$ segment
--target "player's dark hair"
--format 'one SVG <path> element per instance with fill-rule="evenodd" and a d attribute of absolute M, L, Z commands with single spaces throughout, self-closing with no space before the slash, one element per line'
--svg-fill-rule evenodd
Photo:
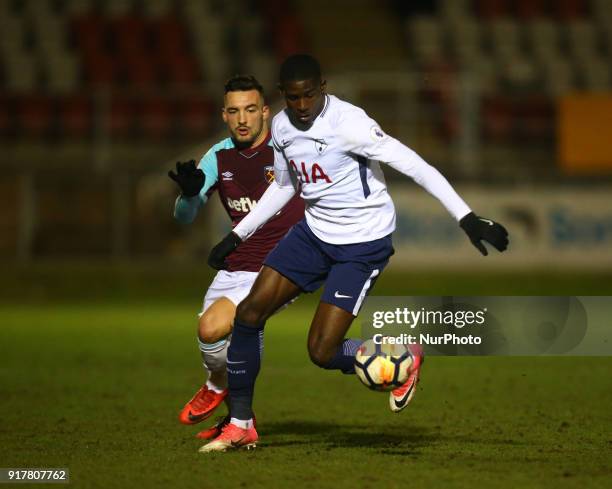
<path fill-rule="evenodd" d="M 264 92 L 263 87 L 253 75 L 243 75 L 239 74 L 234 76 L 227 80 L 224 87 L 225 94 L 236 91 L 243 91 L 256 90 L 264 97 Z"/>
<path fill-rule="evenodd" d="M 279 81 L 281 85 L 289 81 L 316 80 L 321 80 L 321 71 L 320 66 L 317 60 L 311 56 L 306 54 L 297 54 L 289 57 L 281 64 L 279 76 Z"/>

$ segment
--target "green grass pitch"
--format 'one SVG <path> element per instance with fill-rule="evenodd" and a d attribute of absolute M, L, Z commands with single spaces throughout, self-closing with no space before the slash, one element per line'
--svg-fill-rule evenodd
<path fill-rule="evenodd" d="M 267 327 L 263 368 L 258 381 L 255 406 L 259 424 L 260 446 L 251 452 L 204 455 L 196 452 L 202 442 L 192 437 L 204 424 L 189 428 L 178 423 L 178 411 L 203 380 L 194 334 L 198 290 L 191 298 L 171 301 L 148 300 L 146 291 L 136 300 L 9 302 L 0 305 L 0 467 L 69 467 L 72 487 L 129 488 L 337 488 L 612 487 L 612 358 L 430 358 L 424 367 L 420 387 L 412 404 L 400 415 L 389 412 L 387 394 L 370 392 L 354 377 L 321 370 L 309 363 L 305 346 L 307 329 L 314 307 L 313 297 L 303 299 L 274 318 Z M 580 282 L 556 280 L 556 293 L 587 293 L 596 289 L 610 294 L 605 277 Z M 462 278 L 440 276 L 429 284 L 421 280 L 419 293 L 427 294 L 460 282 Z M 535 290 L 534 279 L 507 280 L 497 293 L 518 293 L 526 282 Z M 396 287 L 393 276 L 379 287 L 386 294 Z M 474 284 L 469 293 L 482 293 L 482 285 Z"/>

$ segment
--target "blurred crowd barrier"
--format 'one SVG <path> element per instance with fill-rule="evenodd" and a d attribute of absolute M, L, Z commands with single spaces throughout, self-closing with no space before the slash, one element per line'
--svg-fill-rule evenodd
<path fill-rule="evenodd" d="M 481 256 L 441 205 L 420 189 L 406 186 L 391 188 L 397 211 L 397 230 L 394 235 L 396 254 L 392 259 L 394 266 L 409 268 L 490 269 L 528 270 L 542 268 L 557 270 L 594 271 L 612 270 L 612 185 L 597 187 L 542 185 L 535 184 L 517 187 L 477 185 L 460 186 L 458 190 L 474 210 L 502 222 L 509 232 L 510 246 L 507 253 L 500 254 L 491 248 L 489 256 Z"/>
<path fill-rule="evenodd" d="M 213 198 L 191 226 L 179 226 L 171 216 L 176 192 L 170 181 L 158 172 L 134 173 L 127 176 L 102 176 L 85 172 L 73 177 L 30 173 L 19 175 L 17 185 L 0 184 L 3 212 L 0 224 L 0 250 L 2 259 L 27 263 L 39 260 L 96 258 L 105 259 L 153 258 L 161 260 L 194 260 L 206 257 L 210 246 L 228 232 L 230 223 L 217 198 Z M 397 212 L 397 230 L 394 235 L 395 256 L 392 263 L 399 268 L 459 268 L 470 267 L 524 269 L 542 267 L 558 269 L 612 270 L 612 185 L 564 185 L 534 182 L 522 185 L 462 183 L 456 188 L 474 210 L 503 223 L 509 230 L 511 241 L 509 252 L 502 255 L 495 252 L 485 259 L 471 245 L 455 222 L 437 201 L 414 183 L 396 180 L 388 184 Z"/>

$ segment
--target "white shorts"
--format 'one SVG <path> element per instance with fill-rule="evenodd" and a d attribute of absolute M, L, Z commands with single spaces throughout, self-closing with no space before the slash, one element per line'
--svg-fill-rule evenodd
<path fill-rule="evenodd" d="M 203 314 L 214 302 L 223 297 L 228 299 L 236 306 L 248 295 L 259 272 L 236 271 L 232 272 L 221 270 L 216 275 L 208 289 L 204 298 L 203 307 L 201 314 Z"/>
<path fill-rule="evenodd" d="M 217 274 L 208 289 L 204 298 L 203 307 L 198 316 L 202 316 L 207 309 L 217 300 L 224 297 L 230 300 L 236 307 L 248 295 L 259 272 L 238 271 L 232 272 L 221 270 Z M 275 313 L 284 309 L 297 300 L 297 296 L 279 308 Z"/>

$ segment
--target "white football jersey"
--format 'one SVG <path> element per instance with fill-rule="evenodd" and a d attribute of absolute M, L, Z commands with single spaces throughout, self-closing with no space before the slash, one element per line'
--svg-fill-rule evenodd
<path fill-rule="evenodd" d="M 381 130 L 380 126 L 361 109 L 332 95 L 325 95 L 325 106 L 307 130 L 300 130 L 291 123 L 286 110 L 277 114 L 272 121 L 272 138 L 275 151 L 275 174 L 278 185 L 282 187 L 299 183 L 301 195 L 306 204 L 306 221 L 311 230 L 319 239 L 332 244 L 345 244 L 372 241 L 394 232 L 396 216 L 393 203 L 388 193 L 384 177 L 378 161 L 384 162 L 412 178 L 440 200 L 457 220 L 471 211 L 439 172 L 425 162 L 413 151 Z"/>

